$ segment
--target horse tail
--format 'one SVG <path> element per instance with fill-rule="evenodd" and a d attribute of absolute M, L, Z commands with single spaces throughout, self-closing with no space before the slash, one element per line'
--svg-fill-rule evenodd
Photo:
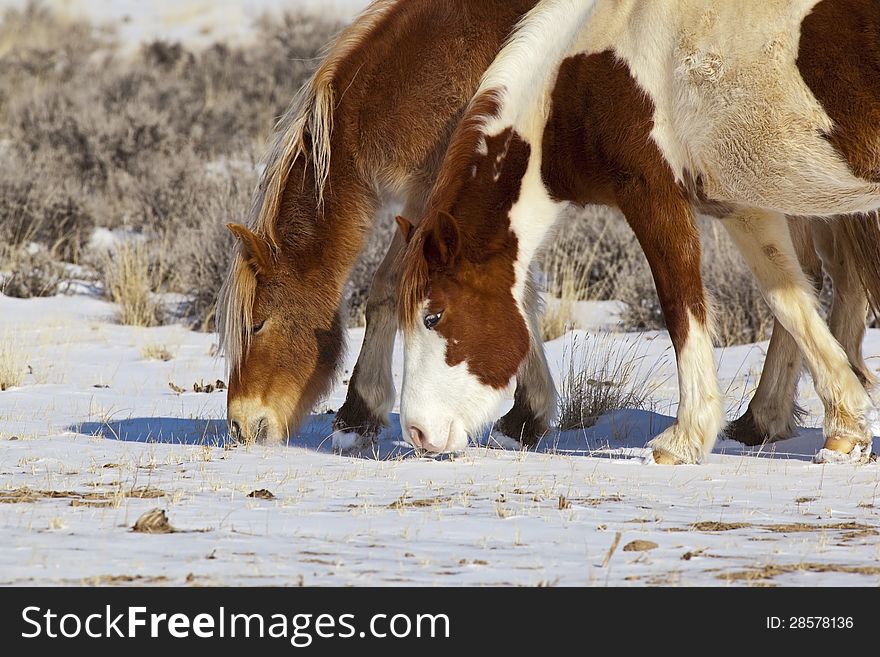
<path fill-rule="evenodd" d="M 876 317 L 880 318 L 880 211 L 875 211 L 867 214 L 855 215 L 844 215 L 833 219 L 839 223 L 840 249 L 848 264 L 854 268 L 867 295 L 869 306 Z"/>

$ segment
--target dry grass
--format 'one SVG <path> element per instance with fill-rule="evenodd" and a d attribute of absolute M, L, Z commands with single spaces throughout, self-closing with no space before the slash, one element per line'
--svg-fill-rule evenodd
<path fill-rule="evenodd" d="M 574 317 L 574 303 L 569 299 L 559 299 L 554 301 L 541 316 L 540 321 L 540 327 L 542 339 L 544 342 L 555 340 L 570 331 L 576 328 L 576 323 Z"/>
<path fill-rule="evenodd" d="M 441 496 L 419 499 L 412 499 L 405 495 L 388 505 L 388 508 L 393 509 L 424 508 L 438 506 L 443 506 L 450 505 L 453 501 L 451 497 L 445 496 Z"/>
<path fill-rule="evenodd" d="M 146 247 L 139 244 L 124 244 L 106 258 L 104 269 L 105 292 L 109 299 L 118 305 L 118 319 L 121 324 L 132 326 L 151 327 L 160 324 L 162 315 L 161 306 L 157 301 L 155 295 L 161 275 L 152 267 Z"/>
<path fill-rule="evenodd" d="M 733 531 L 745 528 L 751 527 L 751 524 L 742 522 L 730 523 L 711 521 L 700 521 L 692 525 L 692 529 L 696 531 L 709 532 L 720 532 Z"/>
<path fill-rule="evenodd" d="M 658 384 L 652 384 L 648 374 L 639 371 L 645 356 L 638 341 L 629 339 L 615 339 L 609 334 L 598 334 L 583 342 L 579 339 L 574 339 L 569 350 L 569 369 L 560 387 L 559 398 L 558 427 L 563 431 L 592 427 L 602 416 L 614 411 L 624 409 L 644 409 Z"/>
<path fill-rule="evenodd" d="M 80 505 L 85 504 L 118 506 L 122 500 L 127 498 L 142 499 L 155 499 L 168 495 L 164 491 L 147 486 L 127 489 L 117 489 L 105 491 L 82 492 L 67 490 L 40 490 L 28 488 L 20 488 L 0 491 L 0 504 L 34 503 L 42 500 L 61 499 L 69 499 L 72 505 Z"/>
<path fill-rule="evenodd" d="M 171 525 L 164 510 L 156 508 L 145 513 L 140 516 L 132 528 L 132 531 L 138 533 L 163 534 L 176 533 L 178 530 Z"/>
<path fill-rule="evenodd" d="M 147 344 L 142 349 L 141 354 L 143 359 L 148 360 L 155 360 L 165 362 L 171 361 L 175 356 L 164 345 L 158 344 Z"/>
<path fill-rule="evenodd" d="M 573 310 L 576 302 L 587 300 L 619 300 L 625 303 L 621 329 L 628 331 L 659 330 L 665 329 L 665 322 L 650 270 L 642 250 L 622 216 L 607 208 L 593 207 L 564 218 L 562 228 L 541 258 L 541 269 L 548 294 L 555 300 L 542 320 L 541 329 L 545 340 L 556 339 L 574 326 Z M 751 343 L 767 339 L 772 328 L 772 316 L 748 268 L 720 224 L 713 220 L 704 220 L 702 227 L 702 265 L 703 281 L 714 304 L 716 336 L 720 346 Z"/>
<path fill-rule="evenodd" d="M 634 540 L 625 545 L 622 550 L 625 552 L 644 552 L 656 549 L 660 546 L 656 542 L 644 540 Z"/>
<path fill-rule="evenodd" d="M 864 565 L 860 566 L 845 564 L 821 563 L 804 562 L 795 564 L 774 564 L 755 567 L 745 570 L 719 574 L 718 579 L 729 581 L 742 581 L 749 582 L 757 580 L 767 580 L 782 575 L 801 572 L 824 573 L 837 573 L 873 576 L 880 575 L 880 566 L 872 565 Z"/>
<path fill-rule="evenodd" d="M 16 343 L 9 336 L 4 336 L 0 342 L 0 391 L 4 391 L 22 385 L 25 376 L 27 372 L 27 367 L 26 358 Z"/>

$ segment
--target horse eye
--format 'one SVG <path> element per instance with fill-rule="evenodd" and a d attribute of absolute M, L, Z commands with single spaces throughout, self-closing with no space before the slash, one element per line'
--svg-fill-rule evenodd
<path fill-rule="evenodd" d="M 442 312 L 426 315 L 424 319 L 424 323 L 425 327 L 429 330 L 433 330 L 438 324 L 442 318 Z"/>
<path fill-rule="evenodd" d="M 257 334 L 264 328 L 265 324 L 265 319 L 264 321 L 254 325 L 252 328 L 252 335 L 256 335 Z"/>

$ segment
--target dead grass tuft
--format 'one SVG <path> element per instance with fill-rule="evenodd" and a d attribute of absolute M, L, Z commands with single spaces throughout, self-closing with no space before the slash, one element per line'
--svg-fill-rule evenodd
<path fill-rule="evenodd" d="M 141 355 L 146 360 L 155 360 L 165 362 L 171 361 L 174 357 L 172 353 L 164 345 L 158 344 L 147 344 L 142 348 Z"/>
<path fill-rule="evenodd" d="M 160 325 L 162 316 L 161 307 L 154 296 L 158 289 L 161 275 L 151 264 L 146 247 L 139 244 L 125 244 L 106 257 L 104 268 L 105 291 L 109 299 L 118 305 L 118 319 L 121 324 L 130 326 L 151 327 Z"/>
<path fill-rule="evenodd" d="M 22 386 L 27 370 L 26 360 L 21 350 L 13 340 L 7 336 L 0 339 L 0 391 L 5 391 L 11 388 Z"/>
<path fill-rule="evenodd" d="M 696 531 L 711 532 L 719 532 L 734 531 L 740 529 L 751 527 L 752 525 L 748 523 L 744 523 L 740 522 L 736 523 L 730 523 L 711 521 L 701 521 L 693 524 L 691 528 Z"/>
<path fill-rule="evenodd" d="M 626 544 L 623 548 L 623 552 L 644 552 L 656 549 L 660 546 L 653 541 L 641 540 L 635 540 Z"/>
<path fill-rule="evenodd" d="M 156 508 L 145 513 L 140 516 L 132 528 L 132 532 L 155 534 L 166 534 L 178 532 L 169 522 L 165 511 L 161 509 Z"/>
<path fill-rule="evenodd" d="M 856 574 L 873 576 L 880 575 L 880 566 L 861 566 L 805 562 L 796 564 L 770 564 L 745 570 L 718 574 L 718 579 L 729 581 L 744 581 L 749 582 L 757 580 L 767 580 L 782 575 L 799 572 Z"/>
<path fill-rule="evenodd" d="M 640 372 L 639 368 L 645 357 L 643 353 L 644 344 L 632 339 L 615 339 L 609 334 L 599 334 L 582 341 L 575 337 L 570 348 L 569 369 L 560 387 L 559 396 L 558 427 L 562 431 L 592 427 L 604 414 L 623 409 L 644 409 L 657 384 L 652 384 L 648 374 Z"/>
<path fill-rule="evenodd" d="M 452 503 L 452 498 L 447 496 L 441 496 L 418 499 L 413 499 L 403 495 L 402 497 L 389 504 L 388 508 L 393 509 L 418 508 L 426 508 L 436 506 L 448 505 Z"/>
<path fill-rule="evenodd" d="M 84 492 L 74 491 L 36 490 L 25 487 L 4 491 L 0 491 L 0 504 L 32 503 L 47 499 L 71 499 L 71 506 L 101 505 L 116 506 L 125 498 L 142 499 L 156 499 L 168 495 L 164 491 L 148 486 L 122 490 Z"/>

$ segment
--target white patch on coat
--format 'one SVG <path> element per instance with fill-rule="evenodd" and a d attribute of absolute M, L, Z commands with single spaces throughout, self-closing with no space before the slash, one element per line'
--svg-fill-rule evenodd
<path fill-rule="evenodd" d="M 699 463 L 713 448 L 724 422 L 721 393 L 718 382 L 713 343 L 709 327 L 700 322 L 688 311 L 689 328 L 685 343 L 678 353 L 677 362 L 679 390 L 679 404 L 676 423 L 651 441 L 648 447 L 665 452 L 683 463 Z"/>

